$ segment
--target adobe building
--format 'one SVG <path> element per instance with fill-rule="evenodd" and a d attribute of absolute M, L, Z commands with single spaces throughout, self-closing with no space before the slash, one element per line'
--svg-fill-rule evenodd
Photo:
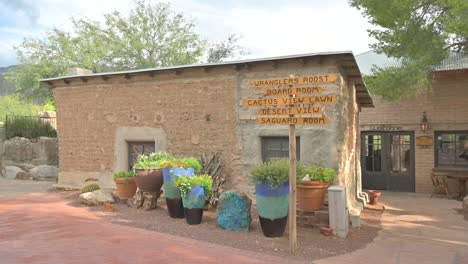
<path fill-rule="evenodd" d="M 447 59 L 433 67 L 433 85 L 431 91 L 393 103 L 382 101 L 378 96 L 374 96 L 375 109 L 363 109 L 361 116 L 361 127 L 363 188 L 429 193 L 434 189 L 431 179 L 432 171 L 449 176 L 456 174 L 464 174 L 468 176 L 468 58 L 465 54 L 453 53 Z M 357 61 L 363 74 L 371 74 L 370 68 L 374 64 L 380 67 L 395 66 L 399 62 L 370 51 L 357 56 Z M 449 191 L 452 195 L 457 193 L 459 184 L 456 178 L 449 179 Z"/>
<path fill-rule="evenodd" d="M 244 100 L 265 98 L 264 89 L 287 87 L 290 83 L 298 87 L 321 87 L 322 93 L 306 96 L 317 96 L 315 101 L 308 101 L 299 106 L 320 106 L 323 113 L 309 115 L 317 120 L 326 117 L 327 121 L 316 125 L 297 125 L 298 159 L 310 165 L 314 164 L 336 169 L 339 175 L 334 183 L 347 187 L 349 206 L 358 210 L 362 207 L 359 129 L 359 113 L 362 108 L 373 107 L 372 100 L 363 82 L 353 54 L 349 52 L 333 52 L 208 64 L 192 65 L 120 72 L 67 76 L 40 80 L 53 88 L 57 111 L 60 166 L 59 184 L 81 186 L 88 177 L 98 179 L 103 188 L 115 188 L 112 178 L 113 173 L 124 170 L 129 170 L 137 154 L 155 151 L 167 151 L 175 155 L 187 155 L 196 156 L 202 153 L 220 152 L 226 164 L 225 170 L 228 188 L 234 187 L 248 193 L 253 194 L 253 187 L 247 178 L 250 166 L 274 157 L 288 156 L 288 125 L 257 125 L 260 108 L 280 108 L 285 106 L 259 107 L 245 107 Z M 268 96 L 276 101 L 285 96 Z"/>

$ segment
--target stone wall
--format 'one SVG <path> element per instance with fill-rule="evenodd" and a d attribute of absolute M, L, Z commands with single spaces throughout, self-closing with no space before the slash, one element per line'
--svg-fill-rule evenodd
<path fill-rule="evenodd" d="M 361 116 L 361 129 L 364 131 L 369 131 L 373 125 L 388 125 L 399 126 L 401 131 L 414 131 L 415 137 L 424 136 L 429 136 L 434 137 L 434 131 L 468 130 L 468 92 L 467 88 L 468 78 L 468 70 L 464 71 L 442 72 L 436 74 L 436 78 L 431 91 L 417 96 L 406 99 L 396 103 L 383 102 L 380 98 L 374 96 L 375 108 L 363 109 Z M 416 192 L 432 192 L 432 185 L 430 175 L 435 165 L 434 146 L 426 148 L 415 146 L 415 172 Z M 426 111 L 429 123 L 429 127 L 424 133 L 420 128 L 420 124 L 424 111 Z M 450 188 L 452 193 L 456 191 L 454 182 Z"/>

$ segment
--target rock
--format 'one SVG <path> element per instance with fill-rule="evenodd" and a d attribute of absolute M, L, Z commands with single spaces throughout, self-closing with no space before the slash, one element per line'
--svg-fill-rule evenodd
<path fill-rule="evenodd" d="M 6 166 L 3 170 L 1 176 L 2 174 L 2 177 L 10 179 L 15 179 L 17 174 L 17 173 L 21 172 L 25 172 L 25 171 L 18 167 L 14 166 Z"/>
<path fill-rule="evenodd" d="M 127 200 L 127 205 L 132 208 L 138 209 L 141 208 L 147 211 L 150 210 L 157 208 L 157 201 L 160 196 L 162 192 L 163 191 L 155 192 L 143 192 L 139 190 L 138 190 L 135 195 Z"/>
<path fill-rule="evenodd" d="M 29 173 L 25 172 L 18 172 L 15 179 L 22 180 L 33 180 L 33 176 Z"/>
<path fill-rule="evenodd" d="M 84 203 L 88 205 L 93 206 L 100 205 L 106 203 L 114 203 L 114 200 L 112 196 L 112 192 L 110 191 L 103 190 L 99 189 L 101 190 L 94 190 L 96 191 L 81 194 L 79 197 L 80 202 Z"/>
<path fill-rule="evenodd" d="M 321 227 L 320 229 L 320 233 L 321 233 L 326 236 L 331 236 L 333 232 L 333 230 L 331 228 L 327 227 Z"/>
<path fill-rule="evenodd" d="M 465 196 L 462 202 L 462 206 L 464 211 L 468 213 L 468 195 L 466 196 Z"/>
<path fill-rule="evenodd" d="M 36 180 L 55 181 L 56 180 L 58 176 L 59 170 L 56 166 L 44 165 L 40 165 L 30 170 L 29 173 L 33 176 L 34 180 Z"/>
<path fill-rule="evenodd" d="M 218 226 L 224 229 L 232 231 L 239 231 L 248 232 L 251 219 L 251 207 L 252 201 L 245 193 L 237 191 L 229 191 L 221 194 L 219 198 L 217 210 L 217 222 Z"/>

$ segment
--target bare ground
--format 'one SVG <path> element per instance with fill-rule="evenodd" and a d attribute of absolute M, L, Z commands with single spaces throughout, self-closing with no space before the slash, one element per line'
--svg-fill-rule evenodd
<path fill-rule="evenodd" d="M 256 210 L 252 208 L 252 221 L 249 233 L 239 232 L 232 232 L 218 228 L 216 222 L 216 214 L 214 210 L 205 211 L 201 225 L 188 225 L 184 219 L 174 219 L 169 217 L 164 203 L 159 199 L 162 203 L 156 210 L 146 211 L 130 208 L 124 203 L 115 204 L 115 212 L 104 212 L 101 207 L 90 207 L 90 209 L 110 222 L 144 229 L 151 230 L 213 243 L 280 256 L 289 257 L 289 244 L 287 233 L 282 238 L 266 238 L 262 233 Z M 363 248 L 375 238 L 381 228 L 381 218 L 384 207 L 379 205 L 367 208 L 362 212 L 361 219 L 362 229 L 351 228 L 347 238 L 327 237 L 321 234 L 318 229 L 298 227 L 297 235 L 299 252 L 295 259 L 310 261 L 345 254 Z M 79 192 L 57 192 L 61 197 L 70 201 L 69 206 L 86 207 L 78 201 Z"/>

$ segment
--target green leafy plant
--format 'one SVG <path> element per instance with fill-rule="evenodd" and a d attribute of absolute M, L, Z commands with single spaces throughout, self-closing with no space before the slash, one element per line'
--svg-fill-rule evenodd
<path fill-rule="evenodd" d="M 138 156 L 136 165 L 135 163 L 133 167 L 135 169 L 148 169 L 159 168 L 163 162 L 173 159 L 172 155 L 166 152 L 155 152 L 148 155 L 144 155 L 144 154 Z"/>
<path fill-rule="evenodd" d="M 129 178 L 134 176 L 134 172 L 130 171 L 122 171 L 117 173 L 116 172 L 113 176 L 113 179 L 122 178 Z"/>
<path fill-rule="evenodd" d="M 171 172 L 171 175 L 176 178 L 175 183 L 176 187 L 181 191 L 181 194 L 184 198 L 195 186 L 200 186 L 204 188 L 206 197 L 210 196 L 212 191 L 212 184 L 213 180 L 212 180 L 211 176 L 207 175 L 207 174 L 192 176 L 178 176 Z"/>
<path fill-rule="evenodd" d="M 100 186 L 96 183 L 89 183 L 85 185 L 81 188 L 81 193 L 85 193 L 90 192 L 97 190 L 101 189 L 100 188 Z"/>
<path fill-rule="evenodd" d="M 181 158 L 173 160 L 173 161 L 182 163 L 187 165 L 188 168 L 194 168 L 195 173 L 197 173 L 201 172 L 203 168 L 197 158 L 193 157 L 187 157 L 185 158 Z"/>
<path fill-rule="evenodd" d="M 336 178 L 336 172 L 334 169 L 321 167 L 312 166 L 312 167 L 306 169 L 305 172 L 306 173 L 305 178 L 312 181 L 331 182 Z M 301 177 L 297 176 L 299 180 L 303 180 L 305 176 Z"/>
<path fill-rule="evenodd" d="M 289 159 L 273 159 L 267 162 L 260 163 L 253 167 L 250 172 L 250 179 L 256 186 L 266 180 L 270 181 L 271 188 L 276 189 L 280 185 L 285 182 L 289 182 Z M 296 171 L 296 175 L 302 178 L 305 174 L 305 170 L 304 166 L 301 162 L 297 162 Z"/>
<path fill-rule="evenodd" d="M 23 137 L 31 139 L 36 138 L 43 136 L 48 137 L 56 137 L 57 135 L 56 131 L 51 125 L 48 120 L 33 116 L 8 116 L 5 123 L 5 133 L 7 138 L 18 137 Z"/>

